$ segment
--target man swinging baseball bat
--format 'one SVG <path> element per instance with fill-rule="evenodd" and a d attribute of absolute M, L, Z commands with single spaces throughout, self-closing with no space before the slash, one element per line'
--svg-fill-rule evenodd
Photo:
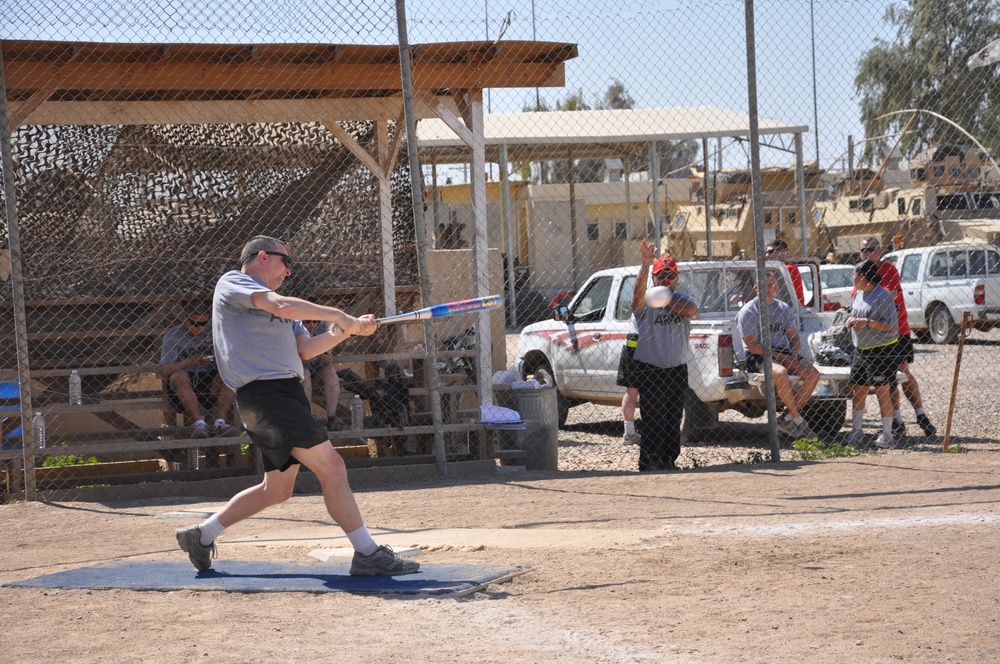
<path fill-rule="evenodd" d="M 240 255 L 241 269 L 228 272 L 218 280 L 213 297 L 213 341 L 218 370 L 225 383 L 236 392 L 236 403 L 246 431 L 263 454 L 264 481 L 235 495 L 220 511 L 200 524 L 176 530 L 176 540 L 199 572 L 209 569 L 216 552 L 215 540 L 227 528 L 291 497 L 300 463 L 316 473 L 330 517 L 344 530 L 355 551 L 349 574 L 362 576 L 407 574 L 419 571 L 419 563 L 401 558 L 389 547 L 377 544 L 367 530 L 349 485 L 344 461 L 332 446 L 324 428 L 312 416 L 302 383 L 303 361 L 324 353 L 351 335 L 371 336 L 379 326 L 374 315 L 353 317 L 337 309 L 275 292 L 291 274 L 292 262 L 287 245 L 274 238 L 258 235 L 247 242 Z M 301 320 L 330 321 L 331 331 L 312 337 Z"/>

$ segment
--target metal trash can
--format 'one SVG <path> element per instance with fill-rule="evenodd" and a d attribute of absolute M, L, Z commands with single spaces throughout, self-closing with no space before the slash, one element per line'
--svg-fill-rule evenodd
<path fill-rule="evenodd" d="M 542 386 L 537 388 L 513 388 L 509 391 L 515 398 L 518 411 L 525 423 L 526 430 L 515 432 L 517 436 L 516 446 L 526 452 L 523 465 L 529 470 L 558 470 L 558 415 L 557 392 L 554 386 Z"/>

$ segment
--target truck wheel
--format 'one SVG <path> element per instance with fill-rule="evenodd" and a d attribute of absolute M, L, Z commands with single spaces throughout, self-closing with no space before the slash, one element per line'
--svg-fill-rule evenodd
<path fill-rule="evenodd" d="M 559 392 L 554 378 L 554 374 L 549 364 L 544 361 L 536 366 L 533 373 L 535 378 L 540 384 L 556 386 L 557 392 L 558 424 L 560 428 L 564 426 L 568 418 L 568 414 L 570 406 L 569 400 Z"/>
<path fill-rule="evenodd" d="M 957 342 L 959 330 L 946 306 L 939 306 L 932 311 L 928 322 L 929 326 L 929 333 L 933 342 L 937 344 L 953 344 Z"/>
<path fill-rule="evenodd" d="M 807 424 L 814 433 L 822 438 L 829 438 L 834 436 L 842 429 L 846 422 L 847 400 L 826 400 L 805 403 L 801 413 Z"/>
<path fill-rule="evenodd" d="M 718 411 L 701 401 L 689 387 L 685 393 L 681 433 L 687 443 L 696 442 L 705 439 L 709 431 L 717 427 L 719 422 Z"/>

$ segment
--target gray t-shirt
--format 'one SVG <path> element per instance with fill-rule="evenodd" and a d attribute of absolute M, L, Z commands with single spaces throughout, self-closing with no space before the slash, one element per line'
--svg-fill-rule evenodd
<path fill-rule="evenodd" d="M 689 353 L 689 337 L 691 326 L 690 320 L 665 307 L 655 308 L 645 306 L 633 313 L 638 336 L 638 340 L 634 355 L 634 359 L 662 368 L 672 368 L 682 365 L 687 361 Z M 674 293 L 674 300 L 682 299 L 694 302 L 688 294 Z"/>
<path fill-rule="evenodd" d="M 776 298 L 768 307 L 771 345 L 773 350 L 790 351 L 790 341 L 785 330 L 796 327 L 794 312 L 788 304 Z M 738 333 L 741 338 L 750 336 L 762 339 L 760 297 L 754 297 L 741 308 L 736 319 Z"/>
<path fill-rule="evenodd" d="M 898 323 L 897 312 L 894 297 L 891 293 L 881 286 L 877 286 L 869 293 L 859 290 L 853 295 L 850 317 L 870 319 L 892 327 L 886 331 L 876 330 L 868 326 L 859 329 L 854 327 L 851 331 L 852 338 L 856 347 L 860 349 L 866 349 L 889 344 L 898 338 Z"/>
<path fill-rule="evenodd" d="M 190 335 L 183 324 L 171 327 L 165 333 L 162 340 L 161 355 L 161 364 L 168 364 L 181 361 L 199 355 L 210 355 L 212 351 L 212 338 L 207 329 L 203 328 L 202 333 L 196 336 Z M 210 372 L 216 368 L 210 361 L 187 368 L 188 372 Z"/>
<path fill-rule="evenodd" d="M 216 358 L 219 372 L 224 382 L 234 390 L 256 380 L 269 380 L 296 377 L 301 380 L 303 376 L 303 365 L 298 353 L 296 337 L 309 334 L 301 321 L 280 318 L 253 306 L 250 299 L 253 293 L 273 290 L 255 278 L 238 271 L 230 271 L 221 277 L 216 286 L 213 301 L 213 333 Z"/>

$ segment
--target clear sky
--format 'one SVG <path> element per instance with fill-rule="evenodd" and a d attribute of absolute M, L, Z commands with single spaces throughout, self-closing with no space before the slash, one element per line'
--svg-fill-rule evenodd
<path fill-rule="evenodd" d="M 582 91 L 586 100 L 594 103 L 615 79 L 622 81 L 638 107 L 713 105 L 745 111 L 747 107 L 744 2 L 737 0 L 407 0 L 409 38 L 412 43 L 495 39 L 508 12 L 512 20 L 502 39 L 571 42 L 579 44 L 579 57 L 566 65 L 567 88 L 541 90 L 541 97 L 551 105 L 573 91 Z M 3 38 L 147 42 L 221 42 L 396 43 L 395 3 L 353 0 L 319 3 L 300 0 L 9 0 L 0 23 Z M 791 123 L 811 126 L 804 145 L 807 161 L 816 155 L 813 110 L 812 46 L 815 42 L 821 166 L 831 169 L 846 150 L 846 135 L 862 136 L 853 84 L 857 60 L 876 38 L 893 39 L 893 28 L 883 21 L 887 0 L 814 0 L 815 40 L 810 27 L 810 0 L 757 0 L 755 10 L 759 114 Z M 535 90 L 496 90 L 487 97 L 490 112 L 515 112 L 534 102 Z M 736 148 L 727 152 L 725 166 L 745 166 L 746 149 Z M 764 152 L 765 165 L 792 163 L 792 155 Z"/>

